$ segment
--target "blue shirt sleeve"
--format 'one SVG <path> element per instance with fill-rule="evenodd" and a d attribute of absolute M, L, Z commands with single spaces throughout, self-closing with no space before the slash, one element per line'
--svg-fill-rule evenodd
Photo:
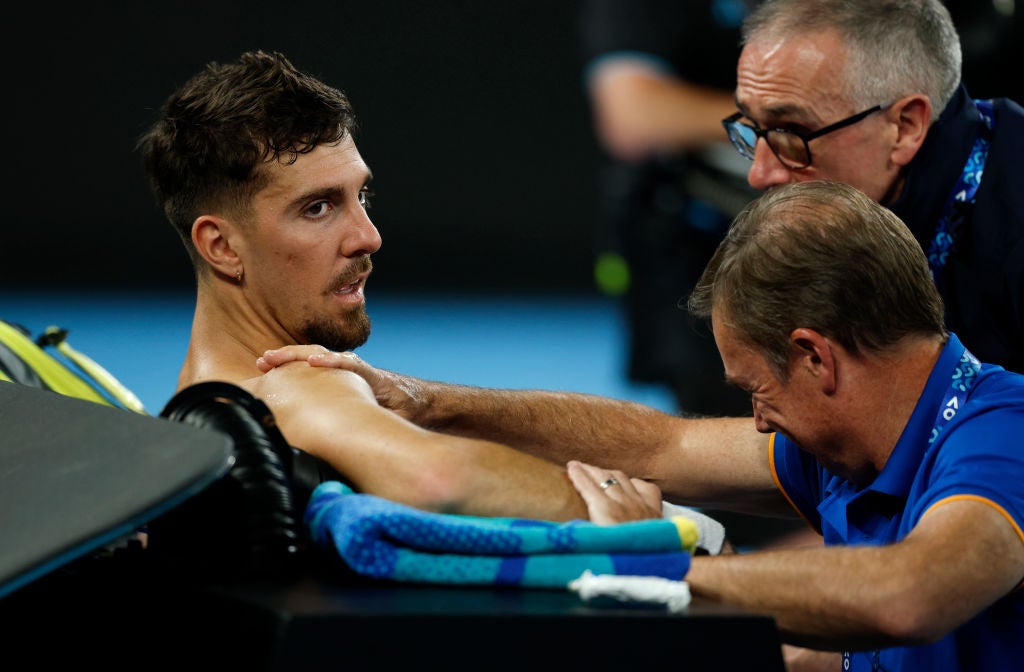
<path fill-rule="evenodd" d="M 786 437 L 778 433 L 773 433 L 770 443 L 770 461 L 774 477 L 781 491 L 795 509 L 815 531 L 821 533 L 821 520 L 817 510 L 817 504 L 821 500 L 823 489 L 822 485 L 823 473 L 814 459 L 800 449 Z"/>
<path fill-rule="evenodd" d="M 926 512 L 937 503 L 952 498 L 975 497 L 993 504 L 1006 515 L 1024 542 L 1024 454 L 1020 442 L 1020 432 L 1024 424 L 1024 408 L 989 408 L 985 412 L 964 418 L 956 427 L 950 426 L 948 434 L 932 448 L 924 466 L 927 471 L 919 482 L 923 490 L 918 497 L 911 497 L 914 509 L 908 512 L 911 525 L 915 525 Z"/>

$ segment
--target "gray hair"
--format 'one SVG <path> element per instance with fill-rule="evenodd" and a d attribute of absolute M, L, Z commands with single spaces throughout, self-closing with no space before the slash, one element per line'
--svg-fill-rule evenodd
<path fill-rule="evenodd" d="M 938 0 L 766 0 L 747 17 L 743 27 L 742 44 L 767 39 L 778 39 L 833 30 L 837 31 L 846 47 L 845 88 L 851 106 L 859 109 L 896 100 L 910 94 L 923 93 L 932 100 L 934 121 L 952 97 L 961 79 L 962 55 L 960 40 L 948 9 Z"/>

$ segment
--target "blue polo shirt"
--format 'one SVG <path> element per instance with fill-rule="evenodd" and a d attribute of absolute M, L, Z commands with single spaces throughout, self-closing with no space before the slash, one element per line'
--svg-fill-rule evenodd
<path fill-rule="evenodd" d="M 929 509 L 956 499 L 969 498 L 989 504 L 1007 518 L 1024 540 L 1024 377 L 995 365 L 979 364 L 952 333 L 911 417 L 883 470 L 870 485 L 859 487 L 825 470 L 814 458 L 780 433 L 772 436 L 770 459 L 780 488 L 800 514 L 823 535 L 826 545 L 882 545 L 904 539 Z M 1024 662 L 1024 590 L 1015 590 L 934 644 L 844 654 L 844 670 L 907 670 L 934 671 L 1018 669 Z"/>

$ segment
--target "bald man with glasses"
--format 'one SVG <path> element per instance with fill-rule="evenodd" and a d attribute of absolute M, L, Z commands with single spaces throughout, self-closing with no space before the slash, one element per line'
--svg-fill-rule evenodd
<path fill-rule="evenodd" d="M 755 9 L 744 22 L 735 96 L 738 111 L 722 122 L 738 153 L 752 161 L 747 181 L 761 191 L 786 183 L 825 179 L 846 181 L 903 218 L 928 256 L 930 268 L 945 305 L 947 327 L 957 332 L 980 358 L 1024 373 L 1024 162 L 1024 109 L 1009 99 L 974 100 L 969 93 L 970 82 L 961 82 L 962 53 L 959 37 L 946 7 L 937 0 L 768 0 Z"/>

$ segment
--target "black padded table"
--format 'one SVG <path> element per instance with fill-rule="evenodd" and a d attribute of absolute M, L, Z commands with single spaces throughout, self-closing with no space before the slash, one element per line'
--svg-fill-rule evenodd
<path fill-rule="evenodd" d="M 257 655 L 266 670 L 325 669 L 529 670 L 534 669 L 621 670 L 653 665 L 658 669 L 703 670 L 744 669 L 774 672 L 784 670 L 777 631 L 773 619 L 697 598 L 684 613 L 670 614 L 660 609 L 589 607 L 572 591 L 419 586 L 378 584 L 343 585 L 308 577 L 284 589 L 250 586 L 218 590 L 222 604 L 245 609 L 251 623 L 262 623 L 263 631 L 275 633 L 261 640 L 266 647 Z"/>
<path fill-rule="evenodd" d="M 132 532 L 135 528 L 199 492 L 226 473 L 232 463 L 232 442 L 226 435 L 14 383 L 0 381 L 0 597 L 85 554 Z"/>
<path fill-rule="evenodd" d="M 258 582 L 215 584 L 182 584 L 169 577 L 107 572 L 103 577 L 48 577 L 0 603 L 0 622 L 5 623 L 5 652 L 13 661 L 45 650 L 45 662 L 66 665 L 97 664 L 106 669 L 243 669 L 248 672 L 306 670 L 377 670 L 514 671 L 555 669 L 590 670 L 656 669 L 784 671 L 778 634 L 773 618 L 695 598 L 685 612 L 670 614 L 659 609 L 592 607 L 570 591 L 403 585 L 348 579 L 335 580 L 312 572 L 288 582 Z"/>

